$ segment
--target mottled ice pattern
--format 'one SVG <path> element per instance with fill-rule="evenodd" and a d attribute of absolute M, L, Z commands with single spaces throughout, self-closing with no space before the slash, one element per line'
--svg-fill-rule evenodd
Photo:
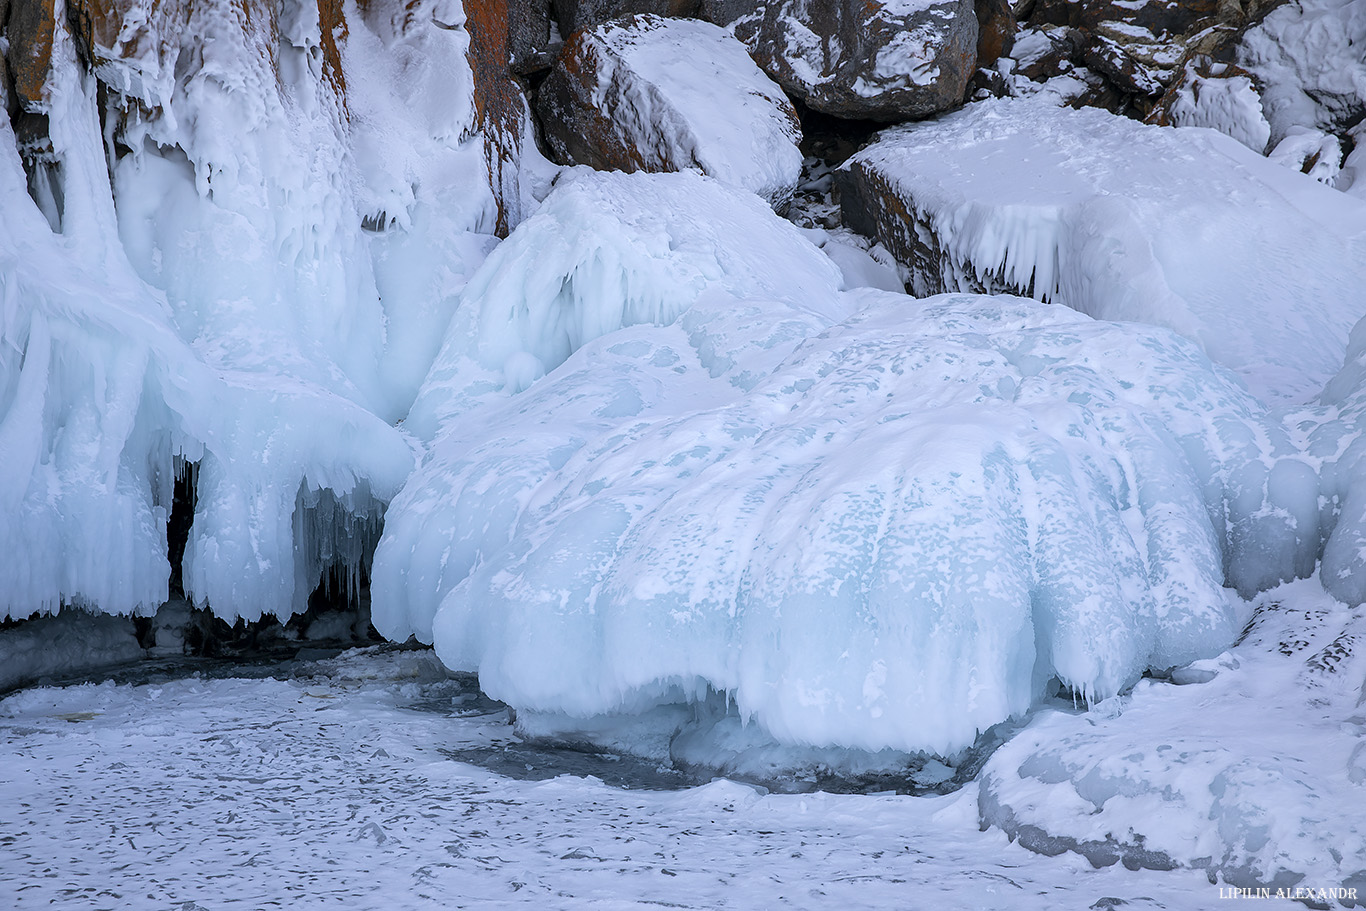
<path fill-rule="evenodd" d="M 1164 330 L 1098 322 L 1066 309 L 1019 299 L 951 295 L 924 301 L 869 290 L 841 298 L 858 315 L 837 323 L 785 304 L 725 301 L 696 305 L 671 327 L 625 330 L 586 346 L 518 397 L 490 402 L 437 444 L 390 509 L 374 575 L 376 624 L 388 637 L 432 639 L 449 667 L 478 671 L 486 691 L 518 707 L 586 716 L 696 699 L 718 691 L 782 743 L 951 752 L 969 745 L 980 730 L 1027 709 L 1056 679 L 1092 700 L 1113 696 L 1147 668 L 1178 666 L 1226 647 L 1241 623 L 1222 586 L 1226 575 L 1266 573 L 1264 550 L 1295 550 L 1294 512 L 1266 507 L 1266 465 L 1285 450 L 1284 436 L 1258 403 L 1189 343 Z"/>

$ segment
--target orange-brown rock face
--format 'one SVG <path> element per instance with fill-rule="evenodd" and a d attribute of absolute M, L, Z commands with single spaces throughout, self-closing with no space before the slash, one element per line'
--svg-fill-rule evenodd
<path fill-rule="evenodd" d="M 474 78 L 474 101 L 476 112 L 476 124 L 484 136 L 485 154 L 491 185 L 498 203 L 496 234 L 504 237 L 520 217 L 520 194 L 517 173 L 521 150 L 522 128 L 526 114 L 525 102 L 509 68 L 508 23 L 508 0 L 479 0 L 467 4 L 466 11 L 470 42 L 468 55 Z"/>
<path fill-rule="evenodd" d="M 6 30 L 9 41 L 8 63 L 18 103 L 29 111 L 41 110 L 45 105 L 44 89 L 51 69 L 56 24 L 54 10 L 54 0 L 13 0 L 10 5 Z"/>
<path fill-rule="evenodd" d="M 977 68 L 989 68 L 1001 57 L 1008 56 L 1013 46 L 1017 25 L 1012 8 L 1008 0 L 976 0 L 975 9 L 978 22 Z"/>

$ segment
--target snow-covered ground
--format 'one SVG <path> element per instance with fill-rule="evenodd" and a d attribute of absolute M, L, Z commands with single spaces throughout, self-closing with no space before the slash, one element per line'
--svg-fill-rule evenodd
<path fill-rule="evenodd" d="M 505 710 L 478 697 L 469 679 L 448 677 L 430 652 L 383 648 L 241 672 L 275 674 L 274 678 L 157 677 L 25 690 L 0 702 L 0 904 L 12 909 L 249 909 L 568 908 L 852 908 L 1189 909 L 1218 907 L 1230 887 L 1210 883 L 1201 870 L 1132 871 L 1119 864 L 1097 870 L 1077 854 L 1042 857 L 1011 843 L 999 829 L 979 830 L 976 784 L 947 796 L 773 794 L 725 780 L 672 790 L 623 786 L 633 781 L 658 787 L 670 777 L 620 759 L 501 749 L 513 741 Z M 499 758 L 506 775 L 460 759 Z M 1172 737 L 1196 717 L 1171 718 Z M 1257 908 L 1302 907 L 1272 899 Z M 578 774 L 553 777 L 570 764 Z"/>

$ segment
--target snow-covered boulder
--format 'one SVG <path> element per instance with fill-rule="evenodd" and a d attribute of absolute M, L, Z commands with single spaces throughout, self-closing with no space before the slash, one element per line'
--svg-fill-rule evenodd
<path fill-rule="evenodd" d="M 973 0 L 773 0 L 766 5 L 762 18 L 738 32 L 749 44 L 756 60 L 769 75 L 815 110 L 841 117 L 894 121 L 926 117 L 959 104 L 975 67 L 978 26 Z"/>
<path fill-rule="evenodd" d="M 1097 110 L 1067 110 L 1041 98 L 984 101 L 933 122 L 890 129 L 837 173 L 846 224 L 875 237 L 912 268 L 915 293 L 986 289 L 1028 294 L 1103 318 L 1164 325 L 1200 343 L 1214 360 L 1235 370 L 1260 396 L 1304 399 L 1317 394 L 1342 363 L 1349 329 L 1366 311 L 1366 206 L 1277 165 L 1214 131 L 1147 126 Z"/>
<path fill-rule="evenodd" d="M 795 227 L 774 214 L 758 197 L 693 173 L 629 174 L 578 169 L 564 173 L 542 207 L 490 255 L 463 291 L 439 353 L 404 427 L 427 441 L 479 402 L 520 392 L 588 342 L 623 327 L 642 323 L 666 325 L 707 295 L 805 301 L 828 309 L 837 307 L 836 294 L 844 282 L 841 270 Z"/>
<path fill-rule="evenodd" d="M 1175 672 L 1170 682 L 1150 680 L 1080 716 L 1069 708 L 1042 712 L 991 757 L 982 772 L 979 805 L 982 824 L 1000 827 L 1026 847 L 1049 855 L 1076 850 L 1098 866 L 1121 862 L 1132 868 L 1197 867 L 1228 885 L 1304 899 L 1310 907 L 1361 907 L 1366 895 L 1366 817 L 1361 812 L 1366 775 L 1366 721 L 1359 702 L 1366 673 L 1366 616 L 1327 597 L 1314 580 L 1305 580 L 1262 595 L 1246 637 L 1232 651 Z"/>
<path fill-rule="evenodd" d="M 780 203 L 790 197 L 800 176 L 802 156 L 797 147 L 801 134 L 796 112 L 780 88 L 756 66 L 741 43 L 721 28 L 706 22 L 640 15 L 579 32 L 567 42 L 552 72 L 539 91 L 538 107 L 546 141 L 562 161 L 609 170 L 677 171 L 692 168 Z"/>
<path fill-rule="evenodd" d="M 1093 701 L 1118 693 L 1147 668 L 1180 665 L 1225 648 L 1242 624 L 1225 589 L 1226 524 L 1239 513 L 1239 466 L 1260 461 L 1275 430 L 1252 398 L 1192 345 L 1166 330 L 1097 322 L 1073 311 L 1026 300 L 955 295 L 917 303 L 901 295 L 867 291 L 840 295 L 857 316 L 840 321 L 757 294 L 698 302 L 667 328 L 641 326 L 600 337 L 517 397 L 488 400 L 436 444 L 389 511 L 374 570 L 374 618 L 386 636 L 431 638 L 448 667 L 477 671 L 485 691 L 520 708 L 585 718 L 720 695 L 780 743 L 953 753 L 1061 683 Z M 607 289 L 629 286 L 634 272 L 621 271 Z"/>

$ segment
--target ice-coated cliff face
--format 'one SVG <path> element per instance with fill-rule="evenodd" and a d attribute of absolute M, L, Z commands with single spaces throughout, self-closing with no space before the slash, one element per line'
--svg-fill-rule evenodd
<path fill-rule="evenodd" d="M 368 563 L 383 509 L 413 466 L 413 447 L 393 425 L 410 407 L 468 271 L 484 258 L 500 217 L 522 200 L 500 198 L 487 149 L 459 4 L 423 2 L 390 17 L 381 4 L 342 13 L 328 3 L 59 5 L 38 89 L 18 98 L 20 135 L 0 123 L 0 455 L 0 546 L 7 556 L 0 582 L 0 615 L 24 616 L 74 602 L 112 612 L 151 611 L 168 596 L 167 519 L 175 476 L 196 465 L 194 511 L 184 565 L 185 593 L 228 619 L 299 610 L 325 567 L 340 563 L 354 581 Z"/>

